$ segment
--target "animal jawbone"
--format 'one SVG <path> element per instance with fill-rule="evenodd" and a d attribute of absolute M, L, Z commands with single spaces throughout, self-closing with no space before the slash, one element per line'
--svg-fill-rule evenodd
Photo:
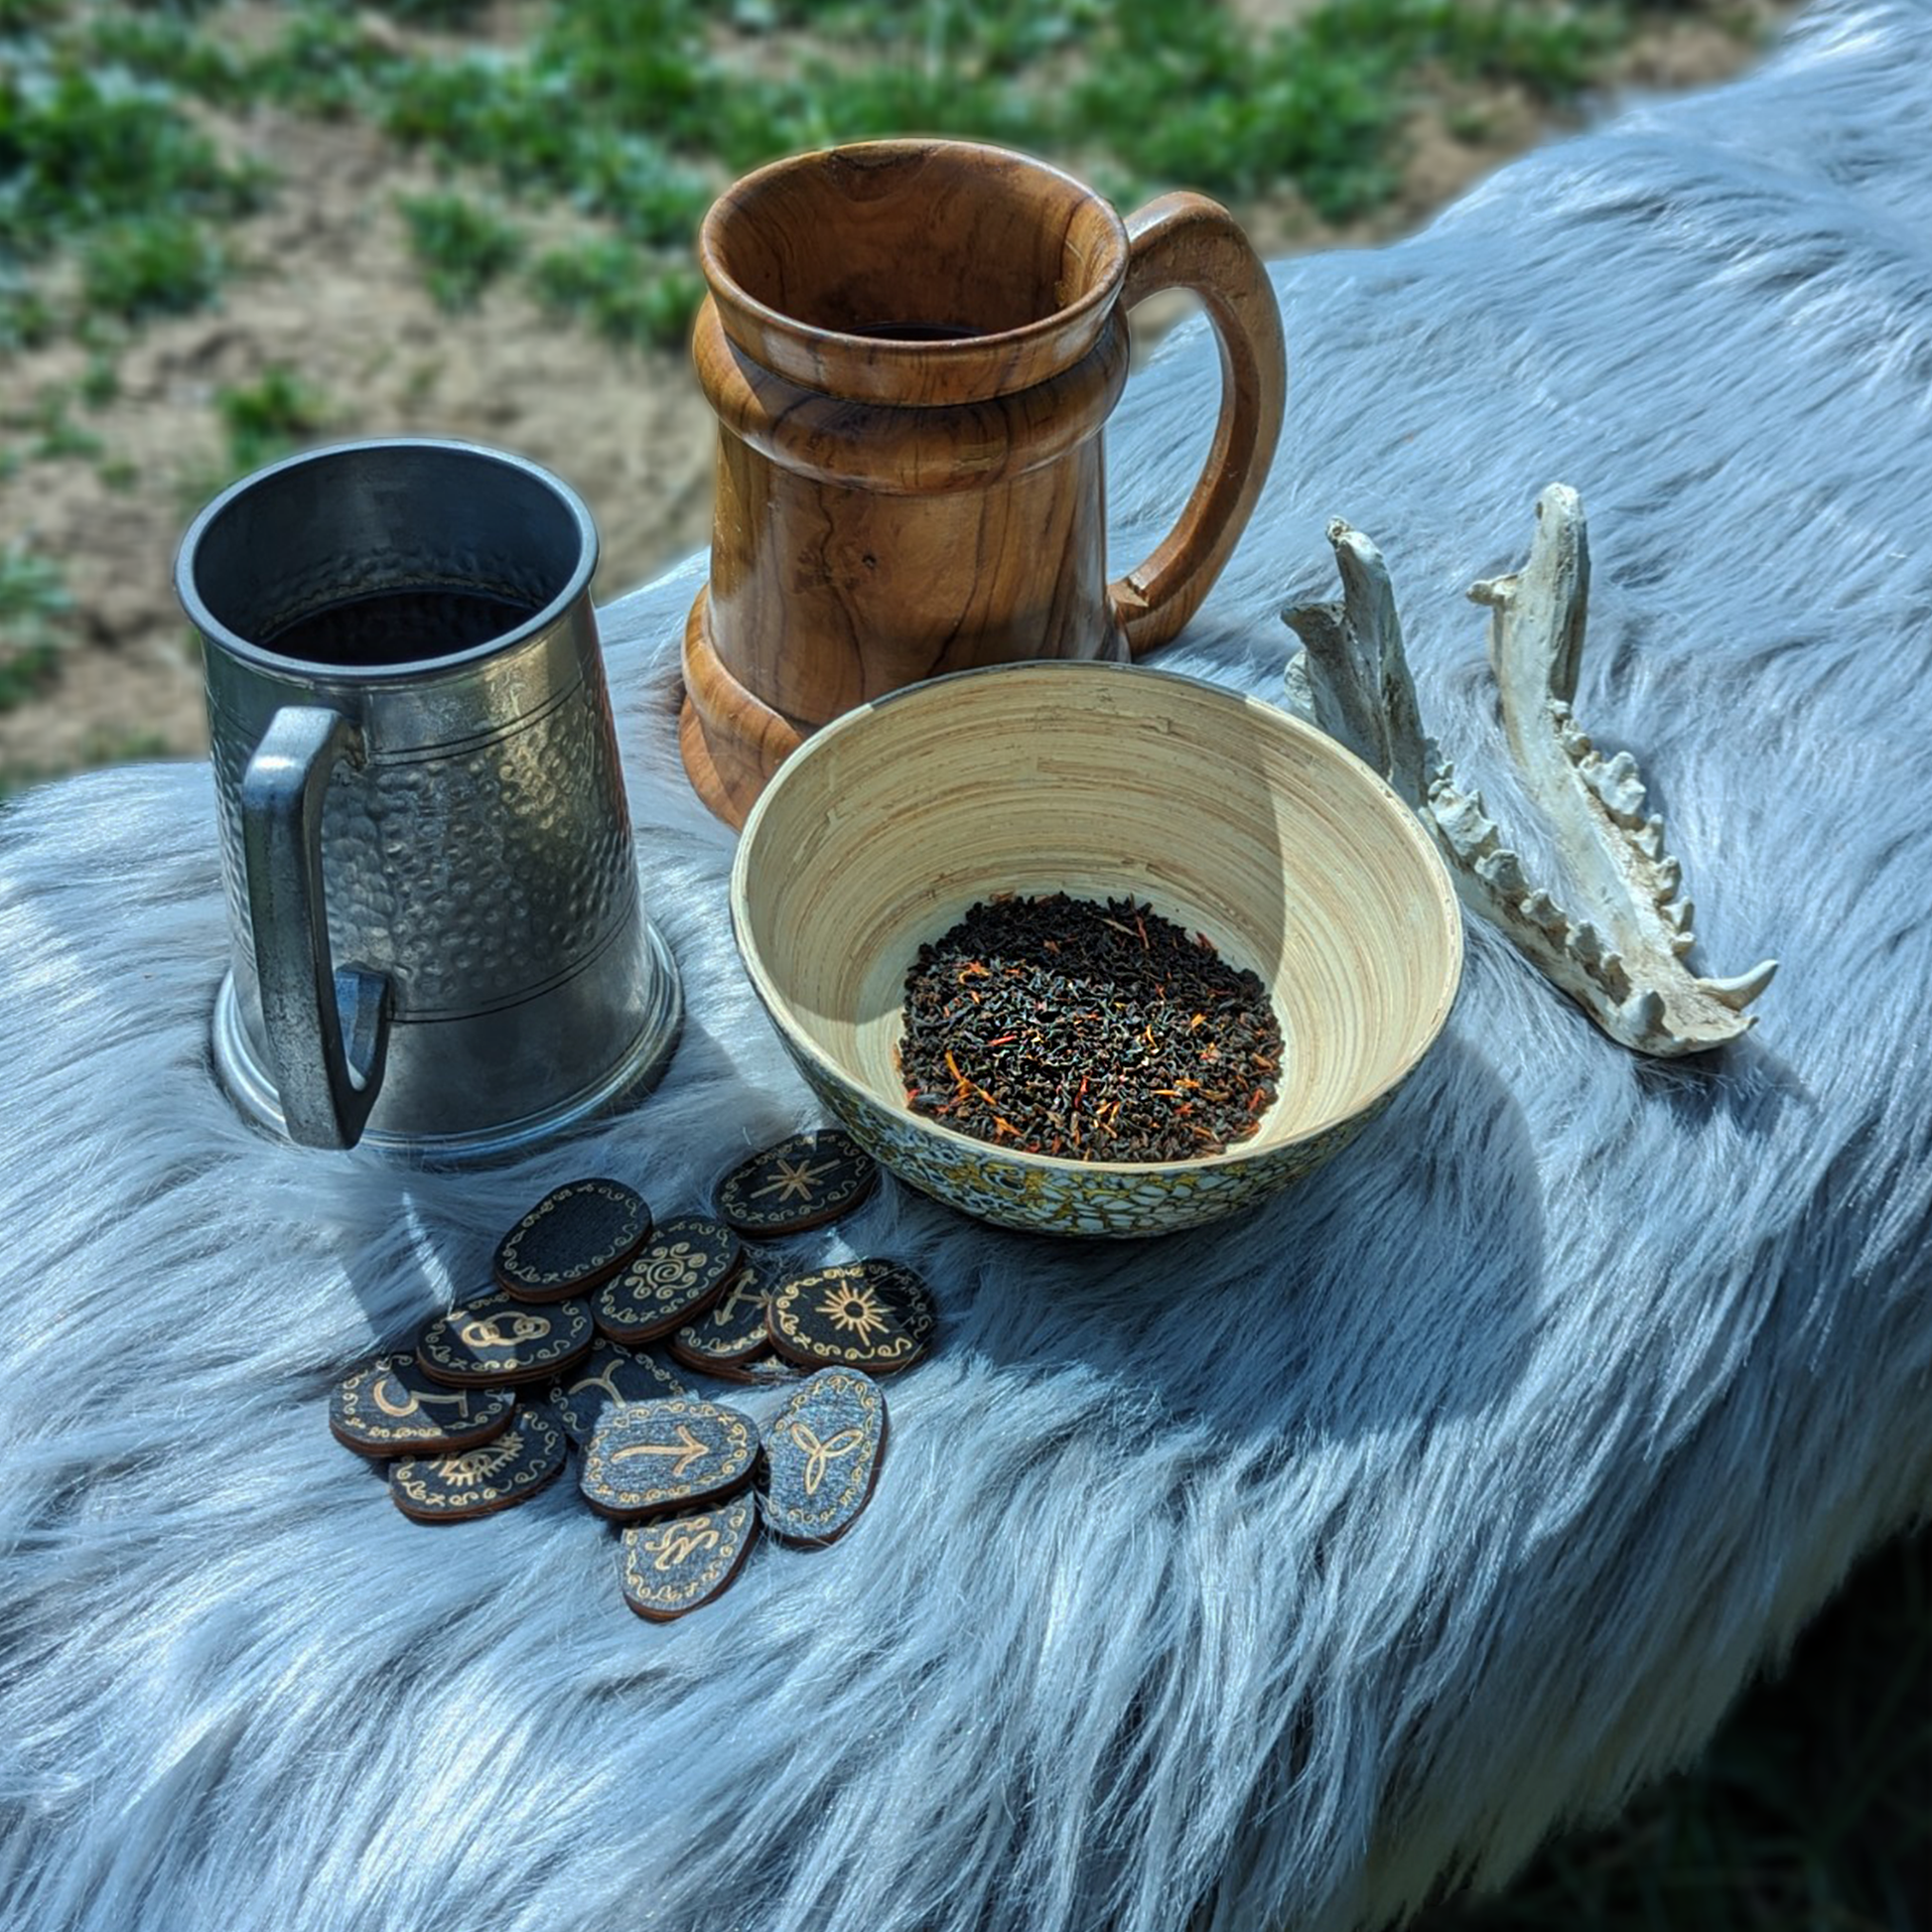
<path fill-rule="evenodd" d="M 1568 907 L 1549 887 L 1535 882 L 1474 789 L 1459 785 L 1453 764 L 1424 733 L 1385 563 L 1371 540 L 1337 519 L 1327 528 L 1344 589 L 1340 603 L 1301 606 L 1283 615 L 1304 644 L 1287 671 L 1291 704 L 1383 774 L 1433 831 L 1465 906 L 1501 930 L 1546 977 L 1577 1001 L 1610 1036 L 1647 1055 L 1674 1056 L 1706 1050 L 1738 1036 L 1755 1022 L 1744 1010 L 1771 983 L 1775 959 L 1730 978 L 1699 976 L 1685 962 L 1697 942 L 1680 861 L 1666 849 L 1663 819 L 1649 808 L 1641 772 L 1628 751 L 1605 757 L 1574 715 L 1587 613 L 1589 556 L 1583 505 L 1573 488 L 1552 483 L 1537 502 L 1538 529 L 1522 571 L 1473 585 L 1469 597 L 1491 610 L 1489 655 L 1499 688 L 1505 734 L 1526 793 L 1547 823 L 1568 878 Z"/>

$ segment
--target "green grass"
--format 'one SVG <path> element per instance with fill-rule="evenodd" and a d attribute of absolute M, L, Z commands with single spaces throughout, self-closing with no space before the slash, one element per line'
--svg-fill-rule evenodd
<path fill-rule="evenodd" d="M 179 11 L 101 14 L 92 21 L 84 43 L 92 60 L 101 66 L 220 105 L 240 105 L 245 97 L 245 67 L 226 45 Z"/>
<path fill-rule="evenodd" d="M 114 70 L 90 71 L 74 54 L 61 53 L 49 59 L 9 61 L 0 70 L 0 244 L 28 259 L 48 255 L 59 242 L 111 224 L 166 215 L 232 217 L 259 205 L 264 185 L 261 169 L 228 164 L 176 103 Z"/>
<path fill-rule="evenodd" d="M 274 48 L 238 63 L 236 83 L 245 93 L 328 119 L 357 117 L 374 120 L 378 101 L 416 65 L 361 30 L 352 18 L 311 6 L 295 13 Z"/>
<path fill-rule="evenodd" d="M 79 242 L 82 296 L 90 312 L 136 322 L 159 316 L 187 314 L 211 305 L 217 297 L 224 270 L 224 252 L 207 229 L 188 214 L 163 212 L 109 222 Z"/>
<path fill-rule="evenodd" d="M 43 689 L 55 669 L 59 647 L 59 621 L 69 614 L 72 604 L 57 565 L 16 541 L 0 547 L 0 713 L 14 708 Z"/>
<path fill-rule="evenodd" d="M 22 275 L 17 265 L 8 263 L 0 253 L 0 354 L 39 346 L 54 339 L 60 329 L 55 310 L 42 291 Z"/>
<path fill-rule="evenodd" d="M 716 174 L 680 165 L 652 131 L 648 114 L 639 115 L 624 102 L 597 92 L 579 98 L 573 70 L 536 62 L 494 62 L 473 58 L 446 64 L 421 64 L 399 71 L 386 95 L 375 104 L 384 130 L 406 145 L 419 148 L 444 167 L 462 166 L 487 173 L 513 193 L 567 200 L 582 211 L 604 217 L 636 240 L 662 247 L 684 247 L 720 183 Z"/>
<path fill-rule="evenodd" d="M 516 225 L 457 192 L 398 197 L 413 253 L 424 272 L 427 287 L 440 309 L 453 313 L 474 308 L 484 290 L 517 262 L 523 251 L 523 235 Z"/>
<path fill-rule="evenodd" d="M 0 38 L 12 38 L 26 35 L 57 23 L 64 10 L 63 0 L 0 0 Z"/>
<path fill-rule="evenodd" d="M 230 475 L 240 475 L 281 459 L 329 428 L 334 412 L 330 399 L 297 372 L 283 365 L 270 365 L 254 382 L 220 388 L 214 396 L 216 411 L 224 431 Z M 198 487 L 197 495 L 213 493 Z"/>
<path fill-rule="evenodd" d="M 215 228 L 261 205 L 267 174 L 259 165 L 226 162 L 177 101 L 115 67 L 94 70 L 76 49 L 32 37 L 18 56 L 0 63 L 0 351 L 33 347 L 63 334 L 79 335 L 88 317 L 113 316 L 131 322 L 194 310 L 214 300 L 225 266 Z M 70 286 L 38 271 L 66 256 L 78 268 Z"/>
<path fill-rule="evenodd" d="M 119 371 L 111 356 L 103 350 L 96 349 L 90 357 L 86 368 L 76 387 L 76 393 L 83 404 L 90 409 L 100 409 L 115 400 L 119 393 L 120 384 Z"/>
<path fill-rule="evenodd" d="M 63 387 L 52 386 L 42 392 L 36 401 L 30 421 L 38 433 L 28 453 L 33 460 L 45 462 L 72 458 L 94 459 L 102 455 L 103 445 L 98 436 L 74 423 L 69 413 L 70 393 Z"/>
<path fill-rule="evenodd" d="M 552 311 L 584 317 L 608 340 L 631 346 L 673 347 L 684 342 L 704 293 L 701 279 L 692 271 L 665 267 L 621 238 L 613 237 L 546 251 L 534 266 L 533 285 L 539 299 Z"/>
<path fill-rule="evenodd" d="M 134 322 L 213 300 L 224 258 L 213 231 L 262 194 L 261 175 L 226 165 L 179 109 L 190 98 L 230 109 L 267 102 L 316 117 L 363 119 L 438 166 L 531 205 L 565 202 L 634 247 L 639 288 L 625 295 L 607 272 L 615 254 L 572 270 L 548 250 L 528 264 L 511 220 L 453 188 L 404 208 L 430 293 L 446 309 L 468 308 L 523 263 L 534 293 L 616 341 L 659 345 L 679 335 L 692 235 L 707 205 L 732 176 L 783 152 L 913 129 L 981 138 L 1075 157 L 1123 199 L 1182 184 L 1243 203 L 1291 194 L 1329 222 L 1369 215 L 1399 189 L 1410 109 L 1461 83 L 1507 80 L 1554 104 L 1589 88 L 1629 32 L 1626 10 L 1591 0 L 1319 0 L 1264 38 L 1214 0 L 744 0 L 729 11 L 698 0 L 557 0 L 521 47 L 466 47 L 459 32 L 479 11 L 471 0 L 393 0 L 375 16 L 344 4 L 294 1 L 267 44 L 231 46 L 207 4 L 69 13 L 37 0 L 1 0 L 39 57 L 0 88 L 0 345 L 39 341 L 60 324 L 41 292 L 5 282 L 6 257 L 45 255 L 54 234 L 102 229 L 87 245 L 86 299 Z"/>

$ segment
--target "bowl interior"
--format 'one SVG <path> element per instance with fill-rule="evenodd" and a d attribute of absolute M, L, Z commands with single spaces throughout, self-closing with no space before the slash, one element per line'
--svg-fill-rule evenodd
<path fill-rule="evenodd" d="M 1283 1028 L 1282 1089 L 1256 1135 L 1213 1161 L 1312 1135 L 1357 1113 L 1405 1074 L 1441 1029 L 1460 974 L 1460 924 L 1452 887 L 1423 828 L 1378 777 L 1323 735 L 1270 705 L 1204 683 L 1130 666 L 1057 662 L 976 670 L 911 688 L 841 717 L 782 765 L 748 821 L 734 873 L 734 912 L 749 971 L 791 1040 L 895 1114 L 909 1115 L 897 1063 L 904 977 L 919 949 L 993 892 L 1139 897 L 1265 981 Z M 1067 1169 L 1082 1163 L 1014 1156 Z"/>

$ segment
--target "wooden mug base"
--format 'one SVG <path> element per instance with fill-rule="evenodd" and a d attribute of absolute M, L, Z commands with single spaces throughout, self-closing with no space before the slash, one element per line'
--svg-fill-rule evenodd
<path fill-rule="evenodd" d="M 683 648 L 685 694 L 680 711 L 679 746 L 688 777 L 702 802 L 718 817 L 740 828 L 766 781 L 801 740 L 800 732 L 744 686 L 722 664 L 711 639 L 709 585 L 700 589 L 687 620 Z"/>
<path fill-rule="evenodd" d="M 680 753 L 688 777 L 700 800 L 714 815 L 739 830 L 759 792 L 759 786 L 733 788 L 714 758 L 703 724 L 687 694 L 681 703 L 678 738 Z"/>

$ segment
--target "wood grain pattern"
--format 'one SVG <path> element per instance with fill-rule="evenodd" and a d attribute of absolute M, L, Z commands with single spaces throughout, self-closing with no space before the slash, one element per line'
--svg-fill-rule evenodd
<path fill-rule="evenodd" d="M 720 422 L 711 573 L 686 624 L 681 748 L 691 779 L 712 810 L 738 824 L 773 770 L 814 730 L 855 706 L 934 675 L 1031 658 L 1121 659 L 1171 638 L 1200 603 L 1249 517 L 1277 444 L 1287 383 L 1280 320 L 1264 271 L 1227 211 L 1197 196 L 1166 196 L 1128 222 L 1074 179 L 1027 157 L 969 143 L 897 140 L 796 157 L 753 174 L 722 198 L 705 221 L 698 249 L 710 289 L 693 341 L 699 380 Z M 1222 407 L 1208 462 L 1172 534 L 1140 569 L 1107 584 L 1101 430 L 1127 380 L 1127 308 L 1159 288 L 1198 291 L 1222 345 Z"/>

